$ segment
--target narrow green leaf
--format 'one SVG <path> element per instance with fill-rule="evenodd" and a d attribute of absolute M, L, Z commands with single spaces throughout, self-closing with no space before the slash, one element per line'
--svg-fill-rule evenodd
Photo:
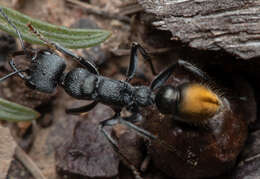
<path fill-rule="evenodd" d="M 30 121 L 38 118 L 40 115 L 38 112 L 30 108 L 14 103 L 0 98 L 0 120 L 15 121 L 15 122 L 24 121 Z"/>
<path fill-rule="evenodd" d="M 34 19 L 30 17 L 11 9 L 1 6 L 0 6 L 7 15 L 12 22 L 16 25 L 18 29 L 21 33 L 24 40 L 30 43 L 44 45 L 44 42 L 39 39 L 35 34 L 31 32 L 27 25 L 30 24 L 45 37 L 49 40 L 56 42 L 60 44 L 65 47 L 73 49 L 81 48 L 85 48 L 89 47 L 94 46 L 106 40 L 111 34 L 109 31 L 96 29 L 71 29 L 63 26 L 59 26 L 40 21 L 41 20 Z M 6 21 L 3 16 L 0 15 L 0 29 L 14 36 L 18 37 L 15 31 Z"/>

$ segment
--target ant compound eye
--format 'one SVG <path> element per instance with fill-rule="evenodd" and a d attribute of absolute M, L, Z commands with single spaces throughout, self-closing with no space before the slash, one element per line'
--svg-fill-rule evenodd
<path fill-rule="evenodd" d="M 178 89 L 171 86 L 162 86 L 158 91 L 155 98 L 155 102 L 158 109 L 161 113 L 166 114 L 173 114 L 176 112 L 177 108 L 177 104 L 179 100 L 179 91 Z"/>

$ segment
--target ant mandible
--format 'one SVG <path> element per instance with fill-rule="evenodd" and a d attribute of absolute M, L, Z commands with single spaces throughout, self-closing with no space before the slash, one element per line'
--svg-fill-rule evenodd
<path fill-rule="evenodd" d="M 149 62 L 153 74 L 156 75 L 156 73 L 150 57 L 143 47 L 137 43 L 132 43 L 130 58 L 130 62 L 126 76 L 126 80 L 122 81 L 109 78 L 101 75 L 95 65 L 81 57 L 73 53 L 56 42 L 50 42 L 45 39 L 29 23 L 28 27 L 42 40 L 46 43 L 46 45 L 67 55 L 85 68 L 76 68 L 66 73 L 64 71 L 66 67 L 65 60 L 54 52 L 45 50 L 40 51 L 34 50 L 29 50 L 25 48 L 20 32 L 0 7 L 0 12 L 6 20 L 15 30 L 18 35 L 23 51 L 19 51 L 12 54 L 12 58 L 9 64 L 14 71 L 4 77 L 0 78 L 0 82 L 16 74 L 25 81 L 28 87 L 45 93 L 52 93 L 58 85 L 62 87 L 72 97 L 77 99 L 92 100 L 93 102 L 87 105 L 76 108 L 67 109 L 67 113 L 79 113 L 89 111 L 95 107 L 98 103 L 102 103 L 108 105 L 113 108 L 115 112 L 114 116 L 100 122 L 99 126 L 103 134 L 120 156 L 127 160 L 120 152 L 117 143 L 103 127 L 112 126 L 116 124 L 121 123 L 133 129 L 141 135 L 153 140 L 161 141 L 158 137 L 139 127 L 134 124 L 134 123 L 143 119 L 139 109 L 155 104 L 161 114 L 172 114 L 180 116 L 178 119 L 188 122 L 195 123 L 198 116 L 203 116 L 203 119 L 207 119 L 217 113 L 221 106 L 221 100 L 214 92 L 200 84 L 196 83 L 189 83 L 176 88 L 172 86 L 162 86 L 172 74 L 176 68 L 181 67 L 206 81 L 207 77 L 201 70 L 190 63 L 182 60 L 179 60 L 158 74 L 153 80 L 149 86 L 139 85 L 141 86 L 133 86 L 129 83 L 135 74 L 138 60 L 137 53 L 139 51 L 143 58 Z M 27 69 L 22 70 L 17 69 L 13 57 L 19 55 L 26 55 L 27 58 L 31 58 L 31 66 Z M 132 113 L 129 117 L 120 117 L 120 111 L 125 108 Z M 177 152 L 175 148 L 170 146 L 173 151 Z M 133 171 L 137 171 L 132 165 Z M 136 178 L 140 178 L 136 173 Z M 165 144 L 162 140 L 161 143 Z"/>

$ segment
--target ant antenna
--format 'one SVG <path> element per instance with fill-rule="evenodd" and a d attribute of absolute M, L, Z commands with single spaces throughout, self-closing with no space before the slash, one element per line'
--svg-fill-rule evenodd
<path fill-rule="evenodd" d="M 18 35 L 19 40 L 21 44 L 23 50 L 26 55 L 26 51 L 24 45 L 24 44 L 21 33 L 20 32 L 14 24 L 8 17 L 3 10 L 3 8 L 0 8 L 0 12 L 3 17 L 5 18 L 8 23 L 9 24 L 13 27 Z"/>
<path fill-rule="evenodd" d="M 18 73 L 18 74 L 22 72 L 24 72 L 24 70 L 16 70 L 18 71 L 14 71 L 1 78 L 0 77 L 0 82 L 1 82 L 10 77 Z"/>
<path fill-rule="evenodd" d="M 20 32 L 15 25 L 9 18 L 5 12 L 4 12 L 3 8 L 0 7 L 0 14 L 2 15 L 9 25 L 11 25 L 18 35 L 19 40 L 23 50 L 23 52 L 26 56 L 27 53 L 25 52 L 27 52 L 25 47 L 24 44 L 21 33 Z M 25 79 L 25 77 L 21 72 L 27 71 L 25 70 L 19 70 L 15 67 L 15 63 L 14 62 L 13 57 L 17 55 L 12 55 L 12 60 L 10 61 L 10 65 L 14 71 L 1 78 L 0 77 L 0 82 L 1 82 L 10 77 L 16 74 L 17 74 L 23 79 Z"/>

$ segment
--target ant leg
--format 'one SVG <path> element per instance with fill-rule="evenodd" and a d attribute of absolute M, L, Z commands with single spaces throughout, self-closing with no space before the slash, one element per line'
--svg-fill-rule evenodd
<path fill-rule="evenodd" d="M 20 78 L 24 79 L 25 81 L 26 79 L 26 77 L 21 73 L 27 71 L 27 69 L 25 70 L 18 70 L 16 67 L 13 57 L 20 55 L 24 55 L 24 51 L 17 51 L 13 53 L 12 56 L 11 60 L 9 62 L 10 67 L 14 70 L 14 71 L 1 78 L 0 77 L 0 82 L 3 81 L 8 78 L 16 74 L 18 74 Z"/>
<path fill-rule="evenodd" d="M 154 135 L 146 130 L 143 129 L 139 127 L 132 123 L 132 122 L 139 121 L 143 120 L 139 118 L 142 118 L 141 114 L 137 113 L 135 113 L 131 115 L 131 116 L 123 118 L 120 117 L 119 120 L 119 122 L 123 124 L 136 131 L 140 135 L 152 140 L 158 139 L 156 138 L 158 137 Z"/>
<path fill-rule="evenodd" d="M 190 63 L 180 59 L 175 63 L 170 66 L 158 74 L 152 82 L 150 86 L 151 89 L 154 90 L 158 88 L 164 84 L 173 72 L 177 67 L 182 67 L 191 72 L 199 77 L 204 80 L 208 80 L 208 78 L 206 74 L 198 68 Z"/>
<path fill-rule="evenodd" d="M 27 80 L 27 78 L 21 73 L 24 72 L 25 72 L 29 69 L 22 70 L 18 70 L 15 65 L 13 57 L 9 62 L 9 64 L 14 71 L 6 75 L 1 78 L 0 77 L 0 82 L 3 81 L 8 78 L 16 74 L 18 74 L 19 77 L 25 80 Z M 19 51 L 22 52 L 24 51 Z"/>
<path fill-rule="evenodd" d="M 15 74 L 18 74 L 21 78 L 26 80 L 26 78 L 21 72 L 27 71 L 25 70 L 18 70 L 15 65 L 13 57 L 14 58 L 15 56 L 22 55 L 28 55 L 28 51 L 26 51 L 26 48 L 25 48 L 21 33 L 20 32 L 17 28 L 15 24 L 11 21 L 4 11 L 3 8 L 0 8 L 0 14 L 6 19 L 7 23 L 11 25 L 12 27 L 16 32 L 18 36 L 18 38 L 20 42 L 21 46 L 23 50 L 24 51 L 19 51 L 15 52 L 12 54 L 12 58 L 10 62 L 9 63 L 11 67 L 11 68 L 15 71 L 2 78 L 1 78 L 0 82 L 1 81 Z"/>
<path fill-rule="evenodd" d="M 9 24 L 13 27 L 17 34 L 21 45 L 24 52 L 25 55 L 26 53 L 26 48 L 24 46 L 23 39 L 22 41 L 22 36 L 20 32 L 14 24 L 4 12 L 2 8 L 0 8 L 0 12 L 3 17 L 5 18 L 8 23 Z"/>
<path fill-rule="evenodd" d="M 101 131 L 106 138 L 112 146 L 116 152 L 119 152 L 119 148 L 117 143 L 111 136 L 104 128 L 106 126 L 112 126 L 119 123 L 118 122 L 117 115 L 119 114 L 116 114 L 116 115 L 110 118 L 99 123 L 99 127 Z"/>
<path fill-rule="evenodd" d="M 139 51 L 145 60 L 147 60 L 149 64 L 153 74 L 155 75 L 157 74 L 151 60 L 151 58 L 145 50 L 141 45 L 135 42 L 133 42 L 132 45 L 130 55 L 130 62 L 126 76 L 127 77 L 126 82 L 128 82 L 134 77 L 136 70 L 137 63 L 138 61 L 137 50 L 139 50 Z"/>
<path fill-rule="evenodd" d="M 69 56 L 74 60 L 80 64 L 84 67 L 88 69 L 91 73 L 98 75 L 99 75 L 99 72 L 95 65 L 93 64 L 89 61 L 73 53 L 73 52 L 62 46 L 59 43 L 55 42 L 50 42 L 45 38 L 30 24 L 28 24 L 28 26 L 32 32 L 36 34 L 39 38 L 40 39 L 46 43 L 49 46 Z"/>
<path fill-rule="evenodd" d="M 9 63 L 11 67 L 14 71 L 18 73 L 19 77 L 23 79 L 27 79 L 26 78 L 21 72 L 24 70 L 18 70 L 16 67 L 15 62 L 14 64 L 14 60 L 13 57 Z"/>
<path fill-rule="evenodd" d="M 86 60 L 82 57 L 79 56 L 75 54 L 71 51 L 67 49 L 59 44 L 55 42 L 51 42 L 52 46 L 53 44 L 57 50 L 71 57 L 80 64 L 86 68 L 92 73 L 98 75 L 99 75 L 99 72 L 95 65 L 90 62 L 91 61 Z"/>
<path fill-rule="evenodd" d="M 132 123 L 133 122 L 137 120 L 136 118 L 138 118 L 142 117 L 139 113 L 135 113 L 130 116 L 125 118 L 121 118 L 118 112 L 118 115 L 116 115 L 112 118 L 108 119 L 110 120 L 103 121 L 107 126 L 112 125 L 119 123 L 123 124 L 137 132 L 140 135 L 145 137 L 149 139 L 157 142 L 161 145 L 168 149 L 170 151 L 176 154 L 180 159 L 184 160 L 188 164 L 192 166 L 196 166 L 197 163 L 197 161 L 199 159 L 190 157 L 191 156 L 184 157 L 182 152 L 181 152 L 173 146 L 162 140 L 148 131 L 139 127 Z M 117 144 L 111 136 L 103 129 L 103 131 L 102 131 L 108 140 L 109 140 L 109 138 L 113 139 L 110 141 L 111 144 L 115 149 L 117 151 L 119 150 Z M 102 124 L 104 125 L 101 129 L 106 125 Z"/>
<path fill-rule="evenodd" d="M 178 150 L 174 147 L 163 140 L 162 140 L 157 136 L 154 135 L 148 131 L 139 127 L 132 123 L 132 122 L 136 121 L 136 117 L 137 118 L 143 117 L 138 113 L 135 113 L 130 116 L 125 118 L 119 118 L 119 123 L 123 124 L 137 132 L 138 134 L 147 138 L 151 140 L 153 140 L 157 142 L 161 145 L 168 149 L 170 151 L 174 153 L 182 159 L 186 161 L 183 157 L 183 154 Z M 197 161 L 195 160 L 188 160 L 189 164 L 193 166 Z"/>
<path fill-rule="evenodd" d="M 115 152 L 119 154 L 121 158 L 123 158 L 128 165 L 132 171 L 136 179 L 142 179 L 142 176 L 141 178 L 140 174 L 134 165 L 125 157 L 123 153 L 121 153 L 119 149 L 118 144 L 113 138 L 104 128 L 106 126 L 112 126 L 119 123 L 118 118 L 120 114 L 121 113 L 116 113 L 114 116 L 106 120 L 99 123 L 99 127 L 101 131 L 105 137 L 112 146 Z"/>
<path fill-rule="evenodd" d="M 75 108 L 70 108 L 66 109 L 66 113 L 70 114 L 79 113 L 87 112 L 93 109 L 98 103 L 99 102 L 95 101 L 91 103 L 84 106 L 79 107 Z"/>

